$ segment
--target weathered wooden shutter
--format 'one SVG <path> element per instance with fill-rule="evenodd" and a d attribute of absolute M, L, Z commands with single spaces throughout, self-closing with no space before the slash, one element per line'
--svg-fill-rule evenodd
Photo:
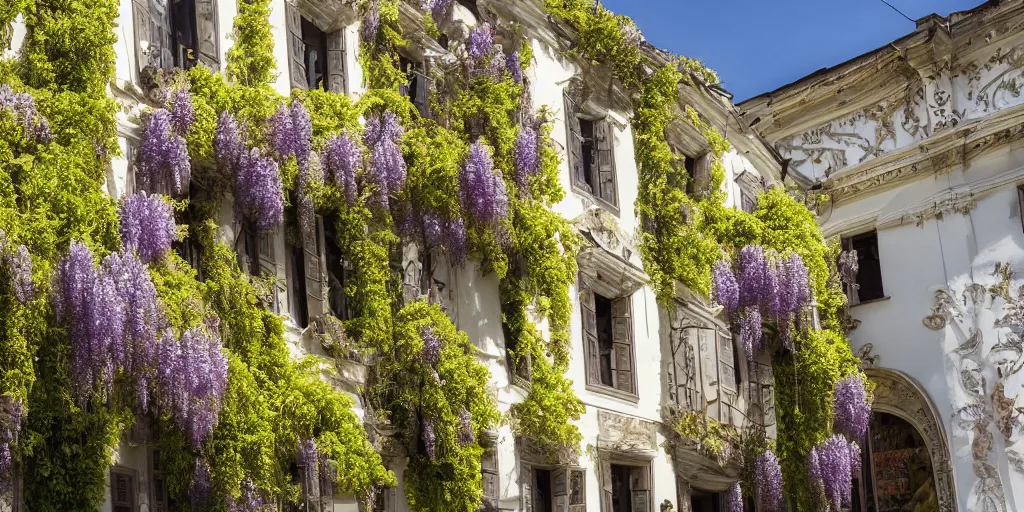
<path fill-rule="evenodd" d="M 534 512 L 534 502 L 533 489 L 536 487 L 534 482 L 535 472 L 529 465 L 523 464 L 520 479 L 521 477 L 522 487 L 521 492 L 523 508 L 524 512 Z"/>
<path fill-rule="evenodd" d="M 150 463 L 150 512 L 165 512 L 169 511 L 168 494 L 161 451 L 156 449 L 150 451 L 151 458 Z"/>
<path fill-rule="evenodd" d="M 216 0 L 195 0 L 196 27 L 197 31 L 196 37 L 198 49 L 198 59 L 201 64 L 216 72 L 220 71 L 220 57 L 218 31 L 217 32 Z"/>
<path fill-rule="evenodd" d="M 307 89 L 308 85 L 306 73 L 305 56 L 305 45 L 302 38 L 302 18 L 300 13 L 290 2 L 284 2 L 285 8 L 287 31 L 287 39 L 289 58 L 289 69 L 290 81 L 292 88 L 303 89 Z"/>
<path fill-rule="evenodd" d="M 563 92 L 565 121 L 567 134 L 566 139 L 566 156 L 571 176 L 575 183 L 579 185 L 586 186 L 586 177 L 584 173 L 582 154 L 582 136 L 578 116 L 578 109 L 574 101 L 567 92 Z"/>
<path fill-rule="evenodd" d="M 696 161 L 694 172 L 694 191 L 698 197 L 706 197 L 710 191 L 711 181 L 711 173 L 714 157 L 710 152 Z"/>
<path fill-rule="evenodd" d="M 418 71 L 414 71 L 415 80 L 414 81 L 413 102 L 422 117 L 426 118 L 430 118 L 429 98 L 430 80 L 426 75 Z"/>
<path fill-rule="evenodd" d="M 135 39 L 135 48 L 137 65 L 139 72 L 150 63 L 150 58 L 153 46 L 155 48 L 155 42 L 151 34 L 154 22 L 149 7 L 149 0 L 133 0 L 133 12 Z"/>
<path fill-rule="evenodd" d="M 571 469 L 569 476 L 569 487 L 568 512 L 586 512 L 586 471 L 583 469 Z"/>
<path fill-rule="evenodd" d="M 613 493 L 611 463 L 606 459 L 602 457 L 599 460 L 599 479 L 601 487 L 601 494 L 600 498 L 601 512 L 614 512 L 613 503 L 614 498 Z"/>
<path fill-rule="evenodd" d="M 277 267 L 275 245 L 275 231 L 265 232 L 258 235 L 257 257 L 258 257 L 258 276 L 277 278 Z M 276 282 L 272 287 L 270 302 L 270 309 L 275 313 L 279 313 L 279 291 Z"/>
<path fill-rule="evenodd" d="M 306 298 L 309 322 L 324 313 L 324 290 L 326 286 L 324 282 L 325 273 L 322 267 L 325 243 L 324 236 L 323 218 L 317 215 L 315 233 L 312 240 L 305 240 L 303 244 L 304 256 L 304 265 L 306 285 Z"/>
<path fill-rule="evenodd" d="M 497 449 L 495 445 L 492 444 L 485 447 L 482 455 L 481 462 L 483 500 L 485 504 L 490 504 L 493 508 L 497 508 L 497 502 L 499 494 L 499 473 Z"/>
<path fill-rule="evenodd" d="M 740 191 L 741 207 L 742 210 L 748 213 L 753 213 L 756 208 L 757 204 L 756 198 L 753 192 L 748 190 L 746 187 L 741 187 Z"/>
<path fill-rule="evenodd" d="M 600 348 L 596 322 L 596 314 L 595 297 L 593 291 L 581 285 L 581 306 L 586 356 L 587 384 L 601 384 L 600 367 Z"/>
<path fill-rule="evenodd" d="M 110 474 L 111 486 L 111 499 L 113 512 L 135 512 L 135 495 L 136 493 L 134 479 L 134 475 L 127 471 L 112 469 Z"/>
<path fill-rule="evenodd" d="M 595 162 L 598 173 L 596 194 L 603 200 L 612 205 L 617 206 L 617 190 L 614 155 L 613 149 L 614 143 L 612 127 L 608 119 L 594 123 L 595 151 Z"/>
<path fill-rule="evenodd" d="M 720 381 L 722 386 L 729 390 L 737 390 L 736 384 L 737 376 L 735 366 L 733 340 L 731 334 L 723 333 L 718 334 L 719 353 Z"/>
<path fill-rule="evenodd" d="M 327 86 L 330 91 L 337 94 L 347 94 L 346 71 L 346 55 L 345 30 L 339 30 L 327 35 L 327 76 L 328 74 Z"/>
<path fill-rule="evenodd" d="M 612 356 L 613 384 L 615 388 L 628 393 L 635 393 L 634 384 L 634 355 L 631 307 L 631 297 L 622 297 L 612 301 L 612 320 L 613 352 Z"/>
<path fill-rule="evenodd" d="M 634 467 L 630 468 L 631 507 L 631 512 L 650 512 L 650 499 L 649 494 L 650 490 L 649 477 L 649 468 L 645 466 L 643 467 Z"/>
<path fill-rule="evenodd" d="M 150 0 L 150 12 L 153 22 L 150 34 L 157 46 L 158 51 L 155 50 L 152 57 L 157 60 L 151 61 L 154 66 L 166 70 L 173 69 L 174 61 L 175 48 L 173 48 L 171 27 L 170 0 L 165 1 L 161 0 Z"/>

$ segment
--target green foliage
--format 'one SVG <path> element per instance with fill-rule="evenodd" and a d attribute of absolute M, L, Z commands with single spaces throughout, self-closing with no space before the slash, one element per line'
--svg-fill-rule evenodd
<path fill-rule="evenodd" d="M 778 450 L 784 476 L 785 494 L 791 497 L 800 510 L 812 510 L 814 495 L 807 479 L 806 462 L 811 449 L 832 435 L 832 396 L 835 383 L 843 377 L 859 373 L 859 361 L 852 353 L 848 344 L 840 333 L 830 330 L 802 332 L 797 339 L 799 350 L 794 353 L 783 352 L 775 355 L 774 370 L 776 389 L 776 408 L 779 424 Z"/>
<path fill-rule="evenodd" d="M 739 443 L 739 434 L 734 427 L 722 423 L 701 413 L 695 412 L 688 412 L 679 415 L 673 423 L 673 430 L 685 440 L 694 443 L 699 451 L 714 460 L 721 460 L 726 453 L 727 448 Z"/>
<path fill-rule="evenodd" d="M 374 369 L 371 388 L 371 402 L 380 410 L 387 411 L 398 433 L 398 442 L 408 447 L 408 464 L 406 472 L 405 490 L 410 509 L 418 511 L 446 510 L 472 512 L 479 508 L 482 495 L 480 464 L 482 449 L 476 441 L 466 444 L 460 443 L 459 437 L 464 428 L 459 415 L 464 408 L 470 415 L 472 433 L 477 440 L 481 431 L 494 427 L 499 419 L 489 371 L 477 358 L 477 351 L 464 332 L 458 331 L 440 307 L 417 301 L 406 305 L 397 315 L 394 339 L 381 349 L 382 356 Z M 424 335 L 430 332 L 439 339 L 440 347 L 437 365 L 433 368 L 424 358 Z M 428 456 L 421 434 L 425 422 L 431 422 L 435 434 L 436 454 L 434 458 Z"/>
<path fill-rule="evenodd" d="M 643 58 L 639 45 L 627 41 L 626 31 L 636 28 L 632 20 L 625 16 L 616 15 L 606 8 L 589 0 L 545 0 L 545 10 L 560 20 L 567 23 L 577 31 L 574 49 L 584 57 L 592 61 L 613 64 L 617 78 L 629 87 L 637 87 L 641 83 Z"/>
<path fill-rule="evenodd" d="M 234 21 L 234 43 L 227 55 L 227 75 L 235 82 L 245 86 L 254 87 L 270 83 L 276 64 L 273 54 L 273 38 L 268 20 L 270 12 L 270 0 L 239 0 L 238 11 Z"/>

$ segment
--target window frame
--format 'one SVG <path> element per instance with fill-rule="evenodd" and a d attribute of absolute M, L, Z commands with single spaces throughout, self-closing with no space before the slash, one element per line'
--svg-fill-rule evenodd
<path fill-rule="evenodd" d="M 616 215 L 620 214 L 620 194 L 618 173 L 615 156 L 615 127 L 608 115 L 601 116 L 590 111 L 575 101 L 567 90 L 563 92 L 565 107 L 563 113 L 566 132 L 566 159 L 569 169 L 571 190 L 588 198 L 606 210 Z M 589 171 L 584 165 L 585 158 L 583 152 L 584 140 L 579 120 L 584 120 L 593 124 L 593 139 Z M 607 173 L 611 197 L 602 197 L 602 173 Z M 586 182 L 588 174 L 597 187 L 597 191 Z M 608 170 L 602 170 L 606 164 Z"/>
<path fill-rule="evenodd" d="M 885 287 L 882 273 L 881 254 L 877 229 L 870 230 L 841 237 L 841 247 L 843 251 L 855 250 L 856 241 L 869 238 L 873 239 L 873 244 L 869 244 L 868 247 L 874 247 L 874 251 L 877 255 L 876 261 L 878 269 L 877 285 L 879 292 L 878 296 L 865 299 L 861 298 L 861 291 L 864 287 L 861 280 L 865 266 L 866 256 L 858 249 L 857 253 L 859 270 L 857 274 L 856 288 L 843 283 L 843 288 L 848 300 L 848 305 L 852 307 L 860 304 L 864 304 L 888 299 L 889 297 L 885 292 Z"/>
<path fill-rule="evenodd" d="M 586 378 L 585 388 L 590 391 L 611 396 L 634 403 L 639 402 L 639 394 L 637 378 L 636 343 L 634 326 L 635 320 L 632 305 L 633 294 L 620 297 L 608 297 L 588 286 L 581 275 L 578 280 L 581 327 L 581 339 L 583 343 Z M 597 332 L 596 299 L 597 295 L 611 302 L 612 357 L 612 385 L 603 383 L 600 374 L 602 368 L 599 336 Z M 630 370 L 618 370 L 618 358 L 615 351 L 617 345 L 628 344 Z M 624 333 L 628 342 L 617 341 L 616 326 L 616 318 L 625 318 Z M 618 386 L 617 379 L 621 377 L 621 372 L 629 372 L 629 391 Z M 624 315 L 615 316 L 616 304 L 624 305 Z M 592 323 L 593 329 L 587 326 Z M 593 353 L 596 347 L 597 353 Z M 595 369 L 594 364 L 598 365 Z"/>
<path fill-rule="evenodd" d="M 124 466 L 114 465 L 109 468 L 108 472 L 110 484 L 109 489 L 110 496 L 111 510 L 115 510 L 119 506 L 115 498 L 115 490 L 116 482 L 115 475 L 121 475 L 128 478 L 129 484 L 127 495 L 129 503 L 127 506 L 133 512 L 137 512 L 140 506 L 138 492 L 138 471 Z"/>

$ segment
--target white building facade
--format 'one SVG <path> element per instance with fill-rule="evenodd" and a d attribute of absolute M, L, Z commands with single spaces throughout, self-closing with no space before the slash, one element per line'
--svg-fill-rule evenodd
<path fill-rule="evenodd" d="M 575 223 L 585 241 L 579 257 L 580 278 L 573 288 L 572 357 L 568 377 L 587 410 L 577 424 L 583 436 L 579 459 L 569 464 L 550 465 L 547 454 L 532 453 L 529 439 L 517 438 L 506 421 L 495 431 L 482 464 L 485 504 L 491 509 L 531 512 L 571 511 L 633 512 L 722 510 L 724 491 L 740 478 L 740 467 L 732 452 L 710 457 L 698 443 L 681 439 L 669 423 L 670 412 L 694 412 L 736 429 L 764 428 L 770 438 L 776 436 L 770 361 L 744 362 L 727 325 L 708 301 L 680 287 L 673 306 L 658 305 L 633 240 L 640 226 L 634 210 L 638 179 L 634 155 L 629 94 L 604 70 L 585 67 L 565 56 L 571 41 L 548 19 L 541 0 L 514 3 L 482 0 L 457 2 L 450 18 L 437 24 L 452 41 L 461 40 L 477 23 L 518 23 L 526 30 L 536 56 L 526 76 L 534 106 L 547 106 L 554 114 L 553 139 L 564 149 L 560 180 L 568 194 L 555 210 Z M 229 0 L 186 0 L 194 13 L 183 21 L 165 0 L 122 0 L 117 23 L 116 80 L 109 88 L 119 105 L 119 140 L 124 157 L 113 160 L 105 190 L 116 199 L 134 191 L 133 156 L 141 136 L 140 115 L 155 104 L 149 96 L 152 69 L 199 65 L 224 70 L 237 3 Z M 272 0 L 270 19 L 278 68 L 273 88 L 284 97 L 294 88 L 321 87 L 357 98 L 364 89 L 359 60 L 359 18 L 351 2 L 339 0 Z M 441 293 L 434 297 L 479 349 L 502 414 L 527 395 L 529 372 L 516 372 L 507 360 L 497 277 L 482 273 L 474 262 L 453 268 L 441 261 L 432 277 Z M 679 111 L 689 106 L 732 141 L 733 149 L 724 156 L 729 206 L 750 209 L 760 189 L 779 183 L 782 166 L 776 152 L 745 126 L 722 90 L 694 78 L 679 86 Z M 240 250 L 240 262 L 254 273 L 277 276 L 275 310 L 284 316 L 293 355 L 328 355 L 315 338 L 315 314 L 330 314 L 333 306 L 316 311 L 298 290 L 292 251 L 283 232 L 248 240 L 227 203 L 221 214 L 221 236 Z M 148 444 L 144 425 L 127 434 L 114 454 L 103 512 L 138 512 L 167 510 L 159 456 Z M 401 4 L 402 22 L 411 45 L 402 51 L 423 85 L 433 63 L 445 60 L 448 51 L 423 31 L 418 0 Z M 708 140 L 681 116 L 668 133 L 669 141 L 694 169 L 710 169 Z M 358 415 L 366 418 L 359 392 L 368 371 L 358 358 L 333 360 L 337 371 L 332 383 L 356 397 Z M 398 488 L 386 490 L 374 508 L 390 512 L 408 511 L 402 487 L 405 454 L 388 451 L 385 461 L 398 478 Z M 409 298 L 427 295 L 417 247 L 407 248 L 401 271 Z M 316 510 L 353 511 L 365 508 L 352 496 L 328 496 Z M 195 26 L 194 40 L 186 45 L 171 35 L 179 22 Z M 667 62 L 664 53 L 647 47 L 647 56 L 655 65 Z M 25 30 L 15 23 L 13 48 L 17 48 Z M 580 161 L 570 156 L 573 151 L 594 155 Z M 329 252 L 317 255 L 329 270 Z M 188 260 L 188 244 L 178 248 Z"/>
<path fill-rule="evenodd" d="M 990 2 L 973 10 L 917 20 L 917 30 L 891 44 L 740 104 L 746 122 L 765 136 L 788 161 L 787 176 L 807 190 L 808 203 L 816 208 L 826 237 L 841 237 L 844 250 L 858 252 L 858 286 L 848 287 L 854 330 L 849 337 L 877 388 L 869 443 L 854 510 L 1014 511 L 1024 509 L 1024 442 L 1021 317 L 1017 315 L 1024 258 L 1024 226 L 1022 222 L 1024 98 L 1019 94 L 1024 81 L 1024 2 Z"/>

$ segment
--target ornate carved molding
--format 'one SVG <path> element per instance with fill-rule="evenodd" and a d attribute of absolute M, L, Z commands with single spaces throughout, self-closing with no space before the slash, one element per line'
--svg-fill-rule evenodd
<path fill-rule="evenodd" d="M 919 384 L 908 376 L 896 370 L 873 367 L 864 369 L 870 380 L 877 385 L 874 394 L 873 410 L 894 415 L 905 420 L 918 430 L 927 445 L 932 464 L 940 512 L 954 512 L 958 510 L 949 449 L 945 430 L 934 405 Z"/>
<path fill-rule="evenodd" d="M 598 417 L 599 432 L 598 439 L 598 449 L 627 454 L 649 455 L 657 452 L 658 448 L 656 435 L 657 427 L 656 423 L 638 418 L 620 415 L 606 410 L 598 410 Z"/>
<path fill-rule="evenodd" d="M 588 282 L 588 287 L 605 296 L 612 297 L 628 296 L 648 282 L 648 277 L 641 269 L 642 263 L 639 257 L 639 253 L 633 244 L 630 236 L 621 230 L 617 218 L 602 208 L 594 206 L 588 209 L 574 221 L 577 229 L 584 239 L 584 245 L 577 256 L 580 272 Z"/>

